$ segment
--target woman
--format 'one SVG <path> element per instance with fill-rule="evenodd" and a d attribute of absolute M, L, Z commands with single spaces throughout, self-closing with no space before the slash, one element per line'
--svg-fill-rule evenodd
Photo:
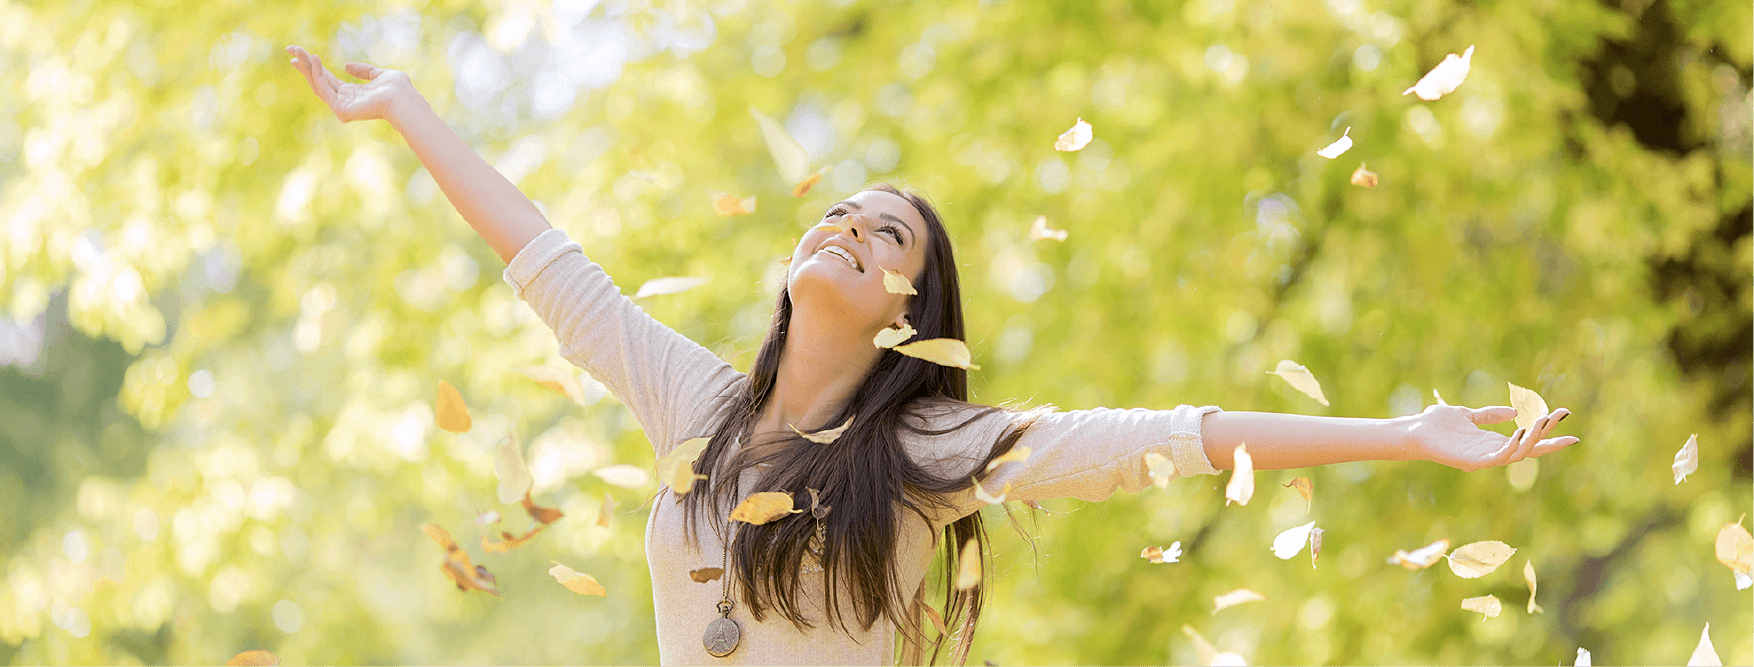
<path fill-rule="evenodd" d="M 918 340 L 964 338 L 958 279 L 949 239 L 934 208 L 920 196 L 878 184 L 832 205 L 795 246 L 770 330 L 748 375 L 643 313 L 514 187 L 445 125 L 402 72 L 349 62 L 345 70 L 367 83 L 343 83 L 308 52 L 290 45 L 294 65 L 341 120 L 386 119 L 404 137 L 460 214 L 508 264 L 503 277 L 558 335 L 562 355 L 610 388 L 639 419 L 659 458 L 694 438 L 709 438 L 693 469 L 708 479 L 691 494 L 662 493 L 648 520 L 646 538 L 662 663 L 669 664 L 889 664 L 897 630 L 903 634 L 904 661 L 936 660 L 946 639 L 927 640 L 925 612 L 947 621 L 953 637 L 971 638 L 982 603 L 980 589 L 943 581 L 942 615 L 926 607 L 926 577 L 936 551 L 952 573 L 970 540 L 983 541 L 979 511 L 995 494 L 1026 501 L 1060 496 L 1103 501 L 1118 487 L 1135 493 L 1151 482 L 1144 457 L 1153 452 L 1170 459 L 1181 476 L 1232 468 L 1235 447 L 1245 442 L 1257 469 L 1284 469 L 1363 460 L 1429 460 L 1465 470 L 1501 465 L 1576 444 L 1577 437 L 1545 438 L 1568 411 L 1559 409 L 1507 438 L 1476 426 L 1514 419 L 1514 409 L 1432 406 L 1420 414 L 1382 420 L 1221 411 L 1215 406 L 1152 410 L 1016 411 L 967 403 L 966 370 L 899 354 L 873 341 L 880 332 Z M 759 524 L 729 521 L 730 509 L 758 490 L 790 493 L 806 512 Z M 896 294 L 884 286 L 889 271 L 906 277 L 916 294 Z M 690 574 L 718 567 L 724 575 L 700 584 Z M 965 662 L 969 641 L 959 641 L 951 659 Z"/>

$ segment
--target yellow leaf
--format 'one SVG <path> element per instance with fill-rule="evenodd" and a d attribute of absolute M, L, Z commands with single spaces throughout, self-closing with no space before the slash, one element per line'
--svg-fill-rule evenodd
<path fill-rule="evenodd" d="M 274 653 L 264 650 L 252 650 L 239 653 L 225 663 L 226 667 L 266 667 L 278 665 L 280 660 Z"/>
<path fill-rule="evenodd" d="M 1415 570 L 1427 568 L 1434 564 L 1447 553 L 1450 543 L 1449 539 L 1441 539 L 1409 553 L 1398 549 L 1395 554 L 1388 559 L 1389 564 L 1398 564 L 1409 570 Z"/>
<path fill-rule="evenodd" d="M 1011 483 L 1006 483 L 1000 493 L 996 496 L 991 494 L 979 483 L 978 479 L 971 478 L 975 491 L 975 497 L 985 503 L 990 504 L 1000 504 L 1006 501 L 1006 496 L 1011 489 Z"/>
<path fill-rule="evenodd" d="M 1493 595 L 1484 596 L 1464 599 L 1461 603 L 1461 609 L 1477 612 L 1484 614 L 1483 621 L 1487 618 L 1494 618 L 1500 615 L 1502 608 L 1500 601 Z"/>
<path fill-rule="evenodd" d="M 1454 91 L 1467 77 L 1471 68 L 1471 58 L 1475 47 L 1471 44 L 1460 57 L 1451 52 L 1436 66 L 1425 75 L 1413 86 L 1405 90 L 1402 94 L 1416 93 L 1421 100 L 1434 101 Z"/>
<path fill-rule="evenodd" d="M 803 147 L 785 131 L 782 125 L 753 106 L 748 108 L 760 126 L 763 137 L 783 181 L 787 183 L 799 183 L 805 180 L 809 174 L 809 156 Z"/>
<path fill-rule="evenodd" d="M 1172 460 L 1158 453 L 1150 452 L 1145 455 L 1144 461 L 1147 467 L 1147 472 L 1153 481 L 1153 484 L 1159 488 L 1167 488 L 1169 481 L 1177 475 L 1177 471 Z"/>
<path fill-rule="evenodd" d="M 944 636 L 949 634 L 944 620 L 939 612 L 929 604 L 920 604 L 921 608 L 932 622 L 941 636 Z"/>
<path fill-rule="evenodd" d="M 1509 383 L 1511 406 L 1518 412 L 1515 420 L 1516 426 L 1520 429 L 1531 429 L 1537 420 L 1549 413 L 1548 406 L 1542 397 L 1534 391 Z"/>
<path fill-rule="evenodd" d="M 1494 571 L 1518 550 L 1502 542 L 1496 541 L 1480 541 L 1458 547 L 1449 556 L 1449 565 L 1453 572 L 1463 578 L 1478 578 Z"/>
<path fill-rule="evenodd" d="M 1439 405 L 1449 405 L 1441 396 L 1436 388 L 1433 388 L 1433 393 L 1434 397 Z"/>
<path fill-rule="evenodd" d="M 1525 560 L 1524 577 L 1530 589 L 1530 597 L 1527 606 L 1527 613 L 1531 614 L 1540 613 L 1544 611 L 1535 601 L 1537 589 L 1537 584 L 1536 573 L 1531 561 Z"/>
<path fill-rule="evenodd" d="M 593 474 L 609 484 L 625 488 L 639 488 L 649 483 L 649 475 L 644 469 L 628 464 L 616 464 L 594 470 Z"/>
<path fill-rule="evenodd" d="M 1319 383 L 1313 376 L 1307 368 L 1290 360 L 1281 360 L 1275 370 L 1266 373 L 1278 375 L 1297 390 L 1316 400 L 1325 406 L 1330 405 L 1323 393 Z"/>
<path fill-rule="evenodd" d="M 1698 644 L 1689 658 L 1687 663 L 1688 667 L 1700 666 L 1705 667 L 1721 667 L 1722 663 L 1710 639 L 1709 634 L 1710 626 L 1707 622 Z"/>
<path fill-rule="evenodd" d="M 980 550 L 976 539 L 970 538 L 965 544 L 961 551 L 959 558 L 958 574 L 955 584 L 957 590 L 970 590 L 978 586 L 981 580 Z"/>
<path fill-rule="evenodd" d="M 1350 176 L 1350 184 L 1372 188 L 1377 187 L 1379 180 L 1378 174 L 1369 170 L 1361 163 Z"/>
<path fill-rule="evenodd" d="M 741 198 L 729 193 L 721 192 L 712 193 L 714 212 L 722 216 L 731 216 L 753 214 L 756 209 L 756 196 L 752 195 L 747 197 Z"/>
<path fill-rule="evenodd" d="M 1027 446 L 1015 445 L 1004 454 L 994 459 L 985 467 L 985 471 L 989 472 L 993 470 L 1003 463 L 1012 462 L 1021 462 L 1027 460 L 1032 452 L 1031 448 Z"/>
<path fill-rule="evenodd" d="M 1275 556 L 1282 560 L 1288 560 L 1301 552 L 1308 540 L 1316 522 L 1312 521 L 1304 525 L 1292 527 L 1281 532 L 1274 540 L 1272 550 Z"/>
<path fill-rule="evenodd" d="M 802 198 L 821 180 L 826 170 L 826 168 L 813 173 L 806 177 L 795 185 L 792 192 L 793 198 Z"/>
<path fill-rule="evenodd" d="M 751 494 L 731 512 L 729 519 L 756 525 L 761 525 L 790 514 L 801 513 L 802 509 L 793 509 L 793 500 L 790 494 L 781 492 L 759 492 Z"/>
<path fill-rule="evenodd" d="M 1694 433 L 1675 455 L 1672 466 L 1675 484 L 1679 484 L 1688 475 L 1696 472 L 1698 465 L 1697 433 Z"/>
<path fill-rule="evenodd" d="M 492 540 L 486 533 L 481 536 L 482 548 L 489 553 L 507 553 L 528 541 L 543 530 L 543 526 L 538 525 L 521 537 L 513 536 L 510 532 L 502 531 L 501 535 L 504 541 Z"/>
<path fill-rule="evenodd" d="M 581 405 L 586 405 L 588 402 L 581 382 L 573 371 L 546 366 L 530 366 L 523 369 L 524 373 L 534 381 L 551 391 L 566 397 Z"/>
<path fill-rule="evenodd" d="M 1076 151 L 1085 147 L 1093 139 L 1093 130 L 1091 125 L 1080 117 L 1070 129 L 1059 135 L 1053 147 L 1058 151 Z"/>
<path fill-rule="evenodd" d="M 832 444 L 849 428 L 854 419 L 851 415 L 847 420 L 839 426 L 834 428 L 805 434 L 794 426 L 790 426 L 794 432 L 811 442 L 822 444 Z"/>
<path fill-rule="evenodd" d="M 1193 640 L 1197 659 L 1202 667 L 1211 667 L 1219 665 L 1239 665 L 1246 666 L 1246 662 L 1241 655 L 1233 652 L 1218 652 L 1205 638 L 1185 624 L 1182 631 Z"/>
<path fill-rule="evenodd" d="M 656 468 L 658 479 L 670 486 L 672 491 L 679 495 L 688 494 L 696 479 L 706 479 L 705 475 L 694 473 L 694 464 L 709 442 L 708 438 L 694 438 L 677 445 L 657 461 Z"/>
<path fill-rule="evenodd" d="M 495 587 L 494 577 L 482 566 L 474 565 L 466 552 L 459 547 L 444 528 L 434 523 L 427 523 L 422 525 L 423 532 L 445 549 L 445 556 L 441 564 L 441 571 L 462 591 L 481 590 L 497 597 L 499 593 Z"/>
<path fill-rule="evenodd" d="M 596 524 L 601 527 L 609 527 L 613 515 L 613 511 L 616 504 L 614 500 L 610 495 L 606 493 L 603 502 L 600 507 L 599 515 Z"/>
<path fill-rule="evenodd" d="M 661 277 L 644 282 L 631 299 L 637 300 L 655 296 L 679 293 L 695 288 L 708 282 L 708 278 L 700 277 Z"/>
<path fill-rule="evenodd" d="M 1295 489 L 1306 501 L 1306 514 L 1313 506 L 1312 498 L 1313 494 L 1313 480 L 1308 477 L 1299 477 L 1281 486 Z"/>
<path fill-rule="evenodd" d="M 895 270 L 880 267 L 884 273 L 884 285 L 887 292 L 892 294 L 907 295 L 917 295 L 918 293 L 906 276 Z"/>
<path fill-rule="evenodd" d="M 438 427 L 453 433 L 463 433 L 469 431 L 472 426 L 472 422 L 468 408 L 457 389 L 446 381 L 440 380 L 436 403 L 436 419 Z"/>
<path fill-rule="evenodd" d="M 554 566 L 549 569 L 548 573 L 569 590 L 581 595 L 587 595 L 606 596 L 606 589 L 594 579 L 591 575 L 580 573 L 567 566 L 556 562 Z"/>
<path fill-rule="evenodd" d="M 1735 523 L 1727 524 L 1721 528 L 1715 539 L 1714 549 L 1716 558 L 1736 575 L 1738 591 L 1747 587 L 1751 576 L 1754 572 L 1754 535 L 1750 534 L 1749 530 L 1743 527 L 1740 519 Z"/>
<path fill-rule="evenodd" d="M 1233 455 L 1234 461 L 1234 469 L 1231 477 L 1226 487 L 1226 506 L 1234 501 L 1245 507 L 1252 497 L 1255 485 L 1252 464 L 1252 458 L 1246 453 L 1246 443 L 1237 445 Z"/>
<path fill-rule="evenodd" d="M 1044 216 L 1038 216 L 1033 222 L 1029 234 L 1029 239 L 1032 241 L 1042 240 L 1065 241 L 1068 236 L 1067 230 L 1060 230 L 1050 229 L 1047 224 L 1047 218 Z"/>
<path fill-rule="evenodd" d="M 522 506 L 531 517 L 543 525 L 551 524 L 565 515 L 557 508 L 546 508 L 535 505 L 532 500 L 530 494 L 526 492 L 521 502 Z"/>
<path fill-rule="evenodd" d="M 1317 152 L 1319 156 L 1330 159 L 1335 158 L 1344 153 L 1352 147 L 1353 141 L 1349 136 L 1349 125 L 1343 133 L 1343 136 Z"/>
<path fill-rule="evenodd" d="M 1151 546 L 1145 548 L 1140 555 L 1151 563 L 1177 563 L 1182 554 L 1181 541 L 1175 541 L 1167 548 Z"/>
<path fill-rule="evenodd" d="M 965 343 L 961 340 L 949 338 L 939 338 L 914 342 L 892 348 L 897 352 L 941 365 L 979 371 L 980 367 L 971 363 L 971 355 Z"/>
<path fill-rule="evenodd" d="M 1265 596 L 1248 589 L 1237 589 L 1215 597 L 1214 601 L 1215 607 L 1213 614 L 1226 608 L 1254 601 L 1267 600 Z"/>
<path fill-rule="evenodd" d="M 1316 563 L 1322 548 L 1323 538 L 1325 531 L 1319 528 L 1314 528 L 1309 535 L 1312 563 L 1312 569 L 1316 568 Z"/>
<path fill-rule="evenodd" d="M 501 516 L 499 512 L 494 510 L 489 510 L 478 513 L 476 520 L 477 525 L 484 526 L 500 522 Z"/>
<path fill-rule="evenodd" d="M 517 502 L 521 497 L 530 491 L 533 485 L 533 478 L 527 467 L 521 449 L 513 433 L 508 428 L 508 435 L 499 442 L 495 464 L 495 473 L 498 480 L 497 495 L 500 502 L 508 504 Z"/>
<path fill-rule="evenodd" d="M 880 330 L 872 341 L 876 347 L 882 349 L 892 348 L 913 337 L 917 333 L 909 324 L 905 324 L 900 328 L 885 328 Z"/>
<path fill-rule="evenodd" d="M 723 569 L 716 567 L 708 567 L 690 570 L 690 576 L 693 581 L 697 583 L 705 583 L 719 579 L 723 573 Z"/>

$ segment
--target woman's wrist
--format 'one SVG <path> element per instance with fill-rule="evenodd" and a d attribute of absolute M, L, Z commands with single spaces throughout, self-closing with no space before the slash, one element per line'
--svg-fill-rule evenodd
<path fill-rule="evenodd" d="M 384 118 L 400 133 L 411 120 L 421 114 L 432 114 L 433 110 L 424 96 L 416 90 L 410 88 L 403 94 L 396 97 L 390 104 Z"/>

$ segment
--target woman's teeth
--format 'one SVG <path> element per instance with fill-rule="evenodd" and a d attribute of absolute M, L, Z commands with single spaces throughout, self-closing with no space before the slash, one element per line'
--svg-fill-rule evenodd
<path fill-rule="evenodd" d="M 848 251 L 838 247 L 830 246 L 821 251 L 841 258 L 849 263 L 856 269 L 861 268 L 856 258 L 851 255 Z"/>

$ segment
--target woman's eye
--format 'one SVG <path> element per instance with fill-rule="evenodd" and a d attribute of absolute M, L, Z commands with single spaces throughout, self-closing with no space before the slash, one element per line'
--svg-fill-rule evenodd
<path fill-rule="evenodd" d="M 902 238 L 898 230 L 891 226 L 885 226 L 880 229 L 880 231 L 884 231 L 890 234 L 898 245 L 902 243 Z"/>

